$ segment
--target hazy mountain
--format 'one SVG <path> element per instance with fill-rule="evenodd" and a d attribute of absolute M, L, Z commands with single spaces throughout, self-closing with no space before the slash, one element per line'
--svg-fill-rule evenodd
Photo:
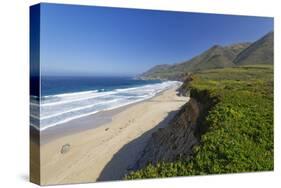
<path fill-rule="evenodd" d="M 141 75 L 143 77 L 149 77 L 151 75 L 155 75 L 155 77 L 158 73 L 160 74 L 164 74 L 166 71 L 168 74 L 168 69 L 173 65 L 162 64 L 164 65 L 157 65 L 150 69 L 146 72 Z"/>

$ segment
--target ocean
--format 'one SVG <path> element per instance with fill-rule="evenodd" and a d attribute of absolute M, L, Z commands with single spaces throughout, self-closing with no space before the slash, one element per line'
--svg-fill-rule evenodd
<path fill-rule="evenodd" d="M 35 96 L 31 96 L 30 111 L 31 115 L 30 116 L 32 126 L 39 130 L 44 130 L 78 118 L 90 115 L 99 112 L 113 109 L 148 99 L 154 96 L 158 93 L 180 83 L 175 81 L 144 80 L 140 80 L 129 77 L 76 77 L 54 76 L 45 76 L 41 78 L 41 95 L 39 98 Z"/>

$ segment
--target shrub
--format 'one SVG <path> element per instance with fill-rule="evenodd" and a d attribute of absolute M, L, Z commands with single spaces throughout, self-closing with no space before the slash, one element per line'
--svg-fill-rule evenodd
<path fill-rule="evenodd" d="M 249 66 L 211 70 L 195 73 L 191 82 L 184 84 L 185 90 L 189 89 L 191 97 L 195 98 L 199 101 L 204 99 L 206 92 L 210 95 L 220 99 L 208 113 L 204 122 L 208 127 L 207 131 L 201 138 L 201 144 L 193 148 L 194 152 L 192 159 L 189 160 L 182 158 L 172 162 L 160 162 L 155 165 L 148 164 L 145 168 L 132 172 L 124 177 L 127 179 L 153 178 L 179 176 L 230 173 L 260 171 L 266 171 L 273 170 L 273 66 L 259 65 L 261 66 Z"/>

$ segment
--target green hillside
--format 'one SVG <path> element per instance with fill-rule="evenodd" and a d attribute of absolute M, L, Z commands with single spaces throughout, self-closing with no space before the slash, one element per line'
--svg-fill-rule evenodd
<path fill-rule="evenodd" d="M 180 65 L 179 66 L 180 70 L 181 68 L 185 71 L 193 72 L 201 70 L 216 68 L 221 68 L 234 66 L 233 61 L 236 56 L 243 50 L 250 45 L 248 44 L 250 43 L 244 43 L 242 44 L 237 44 L 229 46 L 224 47 L 217 45 L 214 46 L 205 52 L 189 61 L 184 63 Z"/>
<path fill-rule="evenodd" d="M 273 64 L 273 32 L 270 32 L 262 38 L 254 43 L 243 51 L 235 58 L 233 62 L 237 65 L 241 65 L 258 64 Z"/>
<path fill-rule="evenodd" d="M 218 68 L 233 67 L 238 65 L 255 64 L 273 64 L 273 32 L 272 32 L 251 44 L 249 43 L 244 43 L 236 44 L 228 46 L 223 46 L 215 45 L 206 51 L 199 55 L 185 62 L 177 64 L 171 65 L 158 65 L 154 67 L 146 72 L 140 75 L 139 78 L 144 79 L 157 79 L 180 80 L 184 80 L 184 75 L 188 72 L 196 72 L 202 70 Z"/>
<path fill-rule="evenodd" d="M 162 79 L 177 80 L 181 79 L 183 75 L 187 72 L 192 72 L 207 69 L 214 68 L 218 68 L 229 67 L 234 66 L 233 61 L 236 56 L 244 49 L 249 46 L 249 43 L 242 43 L 244 44 L 239 44 L 223 47 L 224 46 L 215 45 L 206 51 L 188 61 L 182 63 L 171 65 L 158 65 L 154 67 L 148 71 L 139 76 L 144 79 Z"/>
<path fill-rule="evenodd" d="M 183 91 L 190 90 L 190 97 L 200 102 L 204 105 L 204 101 L 208 101 L 211 99 L 216 99 L 216 101 L 210 110 L 202 120 L 198 121 L 198 126 L 202 128 L 200 139 L 200 144 L 193 148 L 193 157 L 179 156 L 175 161 L 158 161 L 158 163 L 153 165 L 148 163 L 145 167 L 129 174 L 124 178 L 129 179 L 153 178 L 179 176 L 230 173 L 273 170 L 273 81 L 273 65 L 258 65 L 252 66 L 248 65 L 239 67 L 199 71 L 192 76 L 192 81 L 186 81 L 183 85 Z M 173 128 L 176 132 L 178 126 Z M 186 111 L 180 110 L 184 113 Z"/>

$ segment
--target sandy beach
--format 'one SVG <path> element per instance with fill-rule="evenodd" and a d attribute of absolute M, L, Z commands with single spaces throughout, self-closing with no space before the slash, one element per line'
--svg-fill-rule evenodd
<path fill-rule="evenodd" d="M 47 142 L 42 142 L 40 150 L 41 154 L 41 185 L 75 183 L 100 181 L 109 180 L 120 180 L 134 165 L 144 148 L 152 133 L 159 128 L 164 127 L 180 108 L 184 104 L 190 99 L 187 97 L 180 97 L 176 95 L 176 87 L 164 91 L 164 92 L 150 99 L 129 106 L 118 111 L 118 113 L 113 113 L 110 121 L 106 121 L 101 125 L 94 128 L 89 128 L 79 131 L 71 131 L 66 134 L 62 134 L 53 138 Z M 75 123 L 79 128 L 79 122 L 85 124 L 94 124 L 95 118 L 79 118 Z M 63 145 L 67 145 L 67 151 L 61 154 L 61 150 Z"/>

